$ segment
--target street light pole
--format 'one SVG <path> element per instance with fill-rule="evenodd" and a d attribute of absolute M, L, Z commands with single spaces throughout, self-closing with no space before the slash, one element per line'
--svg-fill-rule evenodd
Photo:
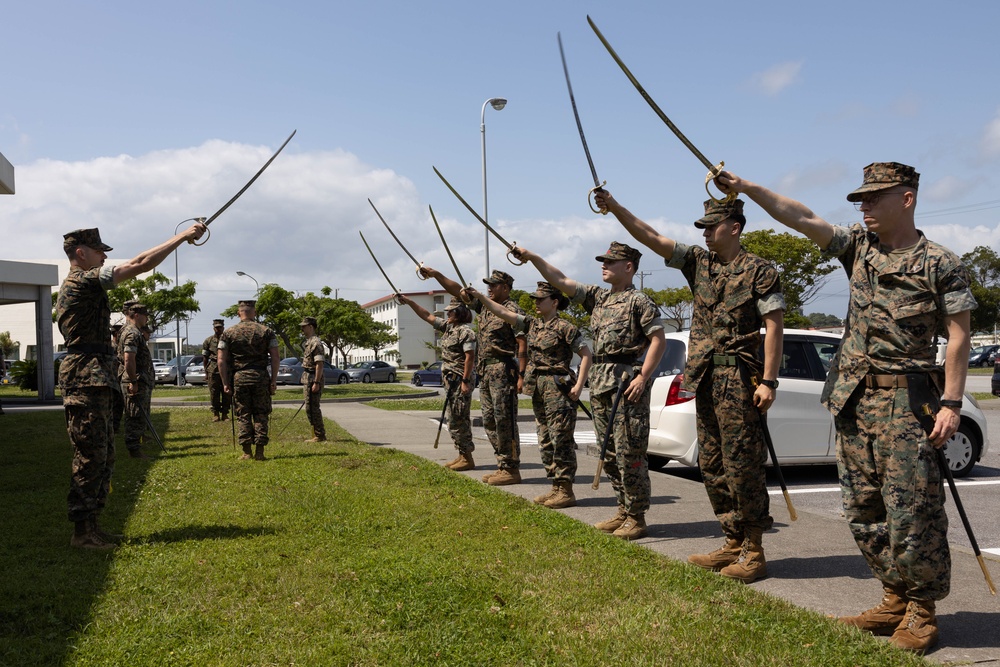
<path fill-rule="evenodd" d="M 499 111 L 503 109 L 508 101 L 504 98 L 489 98 L 483 105 L 481 113 L 481 123 L 482 171 L 483 199 L 483 219 L 488 223 L 487 188 L 486 153 L 486 137 L 485 114 L 487 106 L 492 106 L 495 110 Z M 489 245 L 489 231 L 484 229 L 485 273 L 484 277 L 488 278 L 490 274 Z"/>
<path fill-rule="evenodd" d="M 256 288 L 255 297 L 259 296 L 260 287 L 258 281 L 252 276 L 242 271 L 237 271 L 236 273 L 238 276 L 250 278 L 255 284 Z"/>
<path fill-rule="evenodd" d="M 176 384 L 178 387 L 182 386 L 182 380 L 180 364 L 182 353 L 180 329 L 180 313 L 178 313 L 176 320 L 176 355 L 175 359 L 176 375 Z M 175 288 L 179 286 L 179 269 L 178 254 L 179 246 L 174 250 L 175 260 Z M 180 226 L 189 221 L 187 220 L 179 222 L 175 229 L 175 236 L 178 234 Z"/>

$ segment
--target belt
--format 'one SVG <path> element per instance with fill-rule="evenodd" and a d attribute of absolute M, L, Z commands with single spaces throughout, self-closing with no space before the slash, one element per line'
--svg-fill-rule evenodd
<path fill-rule="evenodd" d="M 634 354 L 621 354 L 594 355 L 593 360 L 595 364 L 607 363 L 614 364 L 626 364 L 631 365 L 635 363 L 637 358 Z"/>
<path fill-rule="evenodd" d="M 547 369 L 533 369 L 532 373 L 537 376 L 542 375 L 566 375 L 569 373 L 565 370 L 556 368 L 549 368 Z"/>
<path fill-rule="evenodd" d="M 888 389 L 907 388 L 908 386 L 906 375 L 878 374 L 869 374 L 864 377 L 864 383 L 867 388 L 875 388 Z"/>
<path fill-rule="evenodd" d="M 109 345 L 99 344 L 93 344 L 79 343 L 81 344 L 72 345 L 67 347 L 67 351 L 72 354 L 94 354 L 112 356 L 115 354 L 114 348 Z"/>
<path fill-rule="evenodd" d="M 488 357 L 481 360 L 482 365 L 489 365 L 497 363 L 502 363 L 506 364 L 513 363 L 515 357 L 511 356 L 504 356 L 502 357 Z"/>
<path fill-rule="evenodd" d="M 738 365 L 738 357 L 735 355 L 730 355 L 714 354 L 712 358 L 714 364 L 718 366 L 734 366 Z"/>

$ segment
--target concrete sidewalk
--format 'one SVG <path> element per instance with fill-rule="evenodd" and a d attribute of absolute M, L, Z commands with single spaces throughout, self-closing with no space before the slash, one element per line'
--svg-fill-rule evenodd
<path fill-rule="evenodd" d="M 774 529 L 764 536 L 769 578 L 750 584 L 753 588 L 815 611 L 834 616 L 855 614 L 878 603 L 882 592 L 858 550 L 844 520 L 797 510 L 798 520 L 790 523 L 782 496 L 772 496 L 771 510 L 775 520 Z M 1000 597 L 991 596 L 974 553 L 964 548 L 952 546 L 953 572 L 951 594 L 938 605 L 942 641 L 928 656 L 939 663 L 1000 664 Z M 636 543 L 683 562 L 690 553 L 705 553 L 722 545 L 722 535 L 701 482 L 669 474 L 651 473 L 652 506 L 646 517 L 650 535 Z M 437 428 L 436 415 L 429 413 L 383 411 L 360 403 L 323 404 L 323 414 L 363 442 L 402 450 L 442 464 L 456 457 L 447 429 L 442 430 L 439 449 L 432 448 Z M 597 462 L 581 444 L 575 490 L 579 505 L 561 512 L 589 524 L 611 517 L 617 507 L 607 478 L 603 476 L 599 490 L 590 488 Z M 522 447 L 522 484 L 498 488 L 529 500 L 550 487 L 536 446 Z M 479 481 L 484 473 L 497 467 L 489 442 L 477 438 L 475 454 L 476 470 L 459 473 Z M 995 582 L 1000 580 L 1000 560 L 987 554 L 985 558 Z M 961 523 L 950 525 L 951 532 L 964 530 Z M 521 422 L 522 431 L 533 429 L 532 424 Z"/>

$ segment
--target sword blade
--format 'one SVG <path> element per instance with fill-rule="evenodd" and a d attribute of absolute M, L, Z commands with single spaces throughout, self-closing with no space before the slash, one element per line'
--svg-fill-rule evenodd
<path fill-rule="evenodd" d="M 203 223 L 206 227 L 220 215 L 240 197 L 255 181 L 268 167 L 281 152 L 294 136 L 298 130 L 294 130 L 279 148 L 271 157 L 243 187 L 240 191 L 235 194 L 230 200 Z"/>
<path fill-rule="evenodd" d="M 561 34 L 557 32 L 557 39 L 564 72 L 572 108 L 579 134 L 592 175 L 595 187 L 599 189 L 601 186 L 601 182 L 599 178 L 586 140 L 584 131 L 575 100 L 561 39 Z"/>
<path fill-rule="evenodd" d="M 394 293 L 398 294 L 399 290 L 393 284 L 372 251 L 362 232 L 358 231 L 365 246 L 378 268 L 392 289 Z"/>
<path fill-rule="evenodd" d="M 467 284 L 463 277 L 444 237 L 435 215 L 431 206 L 428 207 L 433 221 L 448 256 L 455 270 L 461 284 L 466 286 Z"/>
<path fill-rule="evenodd" d="M 617 54 L 588 14 L 587 20 L 599 39 L 636 89 L 647 103 L 677 137 L 699 160 L 711 173 L 717 173 L 717 167 L 703 155 L 686 137 L 653 100 Z"/>
<path fill-rule="evenodd" d="M 509 250 L 513 250 L 514 246 L 508 242 L 480 216 L 468 203 L 436 168 L 432 167 L 434 171 L 449 189 L 479 222 L 489 231 Z"/>
<path fill-rule="evenodd" d="M 402 243 L 389 226 L 379 212 L 369 197 L 369 203 L 382 223 L 396 242 L 410 259 L 419 267 L 421 265 L 407 249 Z"/>

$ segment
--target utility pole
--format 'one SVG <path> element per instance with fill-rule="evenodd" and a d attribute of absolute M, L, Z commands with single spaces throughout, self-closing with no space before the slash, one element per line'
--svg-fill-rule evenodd
<path fill-rule="evenodd" d="M 640 271 L 638 275 L 639 275 L 640 279 L 640 290 L 644 289 L 644 277 L 647 275 L 652 275 L 652 273 L 650 272 L 642 272 Z"/>

